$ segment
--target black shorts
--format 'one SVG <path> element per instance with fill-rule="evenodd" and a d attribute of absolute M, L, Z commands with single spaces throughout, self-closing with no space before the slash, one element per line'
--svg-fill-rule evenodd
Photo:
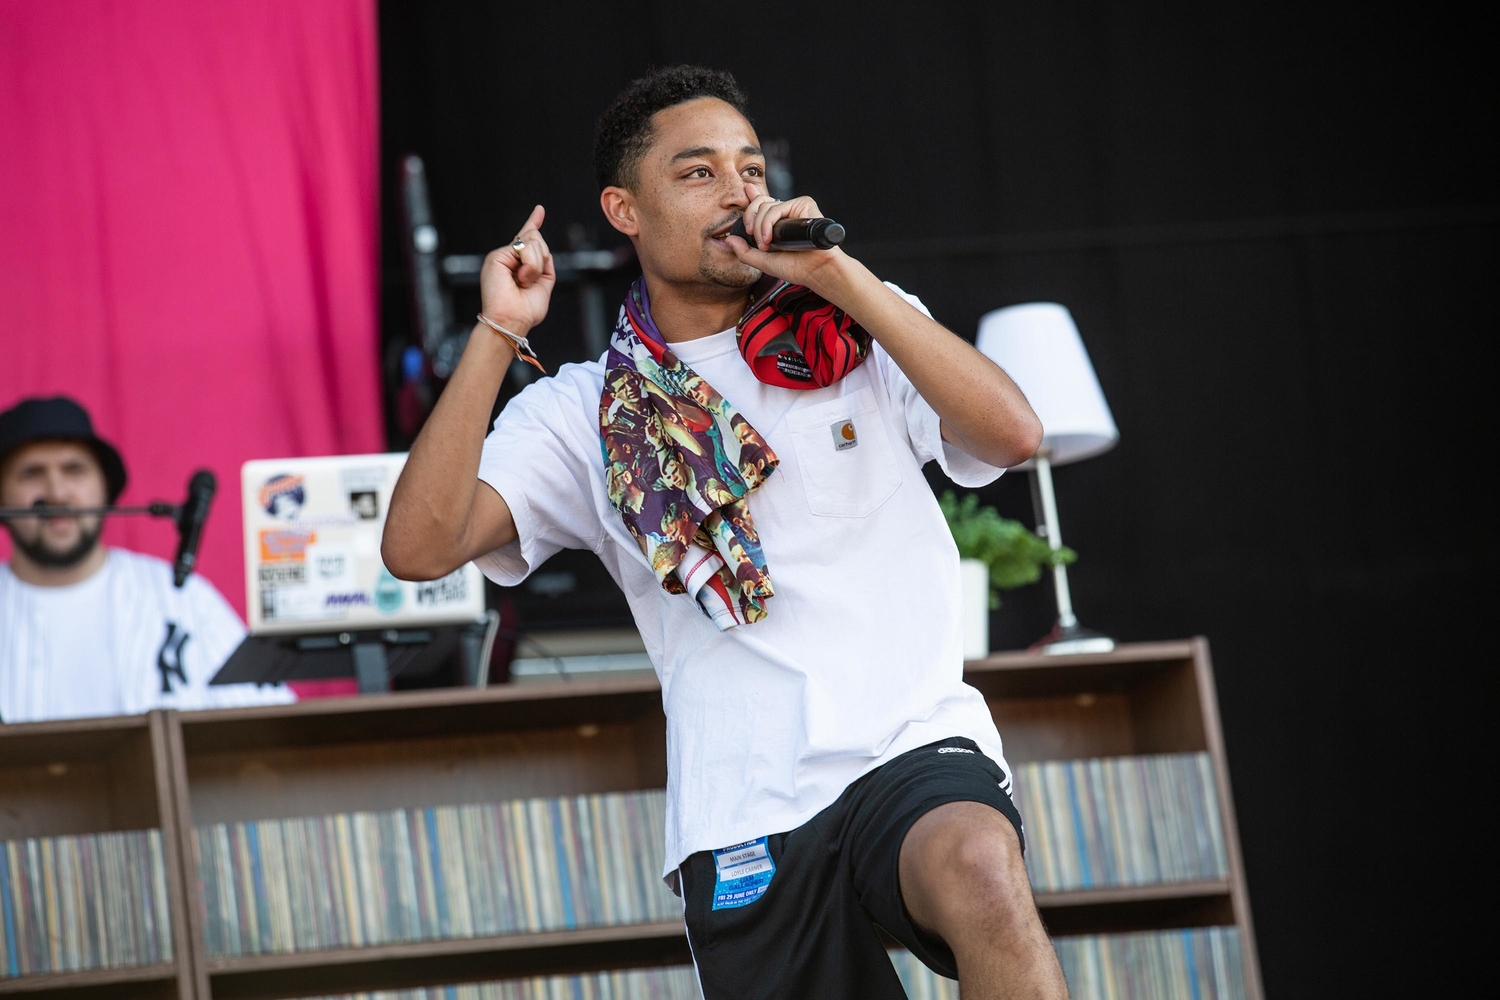
<path fill-rule="evenodd" d="M 951 801 L 978 801 L 992 806 L 1010 819 L 1024 845 L 1021 817 L 1001 784 L 1006 775 L 968 739 L 953 738 L 906 752 L 853 782 L 835 802 L 796 830 L 772 835 L 716 862 L 714 850 L 694 853 L 679 868 L 690 944 L 706 1000 L 817 998 L 821 1000 L 902 1000 L 905 996 L 876 925 L 941 975 L 957 978 L 955 956 L 940 938 L 917 928 L 908 915 L 899 888 L 899 854 L 906 832 L 924 813 Z M 766 852 L 776 867 L 768 882 L 739 895 L 726 890 L 756 882 L 755 878 L 735 879 L 720 885 L 716 877 L 721 865 Z"/>

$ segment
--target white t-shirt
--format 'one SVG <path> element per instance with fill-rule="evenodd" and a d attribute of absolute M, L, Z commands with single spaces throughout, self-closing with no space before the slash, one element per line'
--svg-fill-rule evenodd
<path fill-rule="evenodd" d="M 83 582 L 67 587 L 40 587 L 20 581 L 8 566 L 0 565 L 0 716 L 6 723 L 141 713 L 156 708 L 191 709 L 294 702 L 293 692 L 283 686 L 229 685 L 210 687 L 208 682 L 244 638 L 245 628 L 233 610 L 211 584 L 195 573 L 180 590 L 173 585 L 171 565 L 161 559 L 112 547 L 101 570 Z"/>
<path fill-rule="evenodd" d="M 595 551 L 625 594 L 661 682 L 667 725 L 666 871 L 670 874 L 687 855 L 797 828 L 835 800 L 856 778 L 907 750 L 956 735 L 971 738 L 1005 768 L 998 734 L 982 695 L 962 681 L 961 593 L 956 545 L 920 468 L 934 458 L 959 485 L 983 486 L 1002 472 L 941 441 L 939 417 L 877 342 L 868 361 L 833 386 L 806 392 L 757 381 L 739 353 L 733 329 L 671 348 L 741 413 L 771 445 L 781 464 L 748 499 L 774 589 L 765 620 L 720 631 L 691 597 L 664 591 L 606 495 L 598 411 L 604 373 L 602 362 L 563 366 L 553 377 L 536 381 L 506 405 L 485 443 L 478 476 L 508 501 L 519 539 L 475 561 L 497 583 L 514 586 L 561 547 Z M 852 420 L 856 445 L 836 435 Z"/>

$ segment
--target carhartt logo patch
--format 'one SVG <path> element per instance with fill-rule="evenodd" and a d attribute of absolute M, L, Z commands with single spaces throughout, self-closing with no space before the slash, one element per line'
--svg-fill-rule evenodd
<path fill-rule="evenodd" d="M 976 752 L 967 748 L 953 747 L 942 747 L 937 750 L 938 753 L 943 754 L 959 753 L 968 754 L 973 754 Z"/>
<path fill-rule="evenodd" d="M 836 451 L 842 451 L 856 447 L 858 443 L 856 430 L 852 420 L 843 419 L 833 423 L 830 427 Z"/>

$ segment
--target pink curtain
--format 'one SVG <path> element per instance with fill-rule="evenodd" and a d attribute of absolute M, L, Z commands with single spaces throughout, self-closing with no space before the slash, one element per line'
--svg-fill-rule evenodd
<path fill-rule="evenodd" d="M 131 477 L 125 500 L 181 499 L 191 470 L 207 466 L 219 477 L 219 493 L 200 552 L 200 570 L 244 613 L 239 467 L 247 458 L 383 451 L 377 324 L 378 195 L 376 21 L 373 0 L 0 0 L 0 383 L 0 409 L 27 395 L 68 393 L 88 406 L 101 433 L 121 448 Z M 168 523 L 122 518 L 107 529 L 110 543 L 170 557 L 176 538 Z"/>

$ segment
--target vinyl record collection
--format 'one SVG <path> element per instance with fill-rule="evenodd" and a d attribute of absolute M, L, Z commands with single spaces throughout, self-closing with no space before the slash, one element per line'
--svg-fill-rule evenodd
<path fill-rule="evenodd" d="M 1242 1000 L 1244 992 L 1237 930 L 1229 927 L 1127 934 L 1060 938 L 1054 940 L 1072 1000 Z M 700 1000 L 692 967 L 674 968 L 360 994 L 338 1000 Z M 929 970 L 909 952 L 898 949 L 888 953 L 909 1000 L 959 1000 L 958 984 Z"/>
<path fill-rule="evenodd" d="M 604 972 L 585 975 L 565 976 L 354 994 L 322 998 L 316 1000 L 701 1000 L 694 970 L 690 965 L 667 968 Z"/>
<path fill-rule="evenodd" d="M 513 981 L 373 992 L 314 999 L 319 1000 L 702 1000 L 692 966 L 667 968 L 530 979 Z M 957 1000 L 957 983 L 933 974 L 908 952 L 896 949 L 890 955 L 910 1000 Z"/>
<path fill-rule="evenodd" d="M 681 919 L 681 905 L 661 881 L 665 793 L 660 790 L 290 819 L 205 825 L 196 828 L 197 869 L 203 892 L 206 946 L 213 956 L 313 950 L 440 938 L 456 938 Z"/>
<path fill-rule="evenodd" d="M 173 951 L 161 835 L 157 829 L 17 840 L 0 843 L 0 978 L 171 962 Z"/>
<path fill-rule="evenodd" d="M 958 985 L 956 981 L 940 976 L 930 970 L 911 953 L 903 949 L 892 949 L 888 953 L 909 1000 L 959 1000 Z"/>
<path fill-rule="evenodd" d="M 1211 759 L 1205 752 L 1142 756 L 1029 763 L 1014 767 L 1015 800 L 1025 822 L 1027 868 L 1037 892 L 1226 878 L 1227 862 Z"/>
<path fill-rule="evenodd" d="M 208 953 L 214 956 L 251 955 L 681 919 L 681 904 L 661 882 L 664 795 L 660 790 L 203 825 L 193 838 Z M 1174 754 L 1025 764 L 1015 768 L 1016 800 L 1026 822 L 1028 869 L 1038 891 L 1223 878 L 1227 867 L 1214 778 L 1208 754 Z M 12 841 L 0 845 L 0 977 L 172 961 L 162 836 L 155 830 Z M 1238 998 L 1243 992 L 1237 932 L 1233 927 L 1056 939 L 1065 973 L 1077 998 L 1155 997 Z M 597 973 L 366 995 L 381 1000 L 689 1000 L 698 994 L 691 967 Z M 896 971 L 913 1000 L 956 999 L 957 984 L 932 974 L 909 953 L 891 952 Z"/>
<path fill-rule="evenodd" d="M 1120 998 L 1182 998 L 1186 1000 L 1244 1000 L 1244 982 L 1238 932 L 1233 926 L 1096 936 L 1056 938 L 1054 942 L 1073 1000 L 1116 1000 Z"/>

